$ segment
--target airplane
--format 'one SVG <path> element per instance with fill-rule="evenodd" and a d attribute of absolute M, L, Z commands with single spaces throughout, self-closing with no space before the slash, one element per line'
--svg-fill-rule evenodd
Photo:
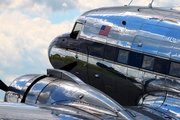
<path fill-rule="evenodd" d="M 70 120 L 74 119 L 107 120 L 134 119 L 138 120 L 145 119 L 167 119 L 173 120 L 180 119 L 180 60 L 180 19 L 179 21 L 180 12 L 173 9 L 168 9 L 152 7 L 152 2 L 148 7 L 136 6 L 106 7 L 94 9 L 83 13 L 76 21 L 71 33 L 67 33 L 60 35 L 53 39 L 49 46 L 48 51 L 49 60 L 54 69 L 47 69 L 47 75 L 37 74 L 29 74 L 17 78 L 8 86 L 1 81 L 0 88 L 6 92 L 3 102 L 0 103 L 0 119 L 9 119 L 13 118 L 20 119 L 65 119 Z"/>

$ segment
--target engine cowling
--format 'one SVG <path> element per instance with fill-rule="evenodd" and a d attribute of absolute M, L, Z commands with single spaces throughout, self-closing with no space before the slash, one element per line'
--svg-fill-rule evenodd
<path fill-rule="evenodd" d="M 13 81 L 9 87 L 8 86 L 8 91 L 6 92 L 5 99 L 6 102 L 17 103 L 24 103 L 32 105 L 64 105 L 73 107 L 87 111 L 92 114 L 100 114 L 109 115 L 114 117 L 118 117 L 128 119 L 132 119 L 130 115 L 126 112 L 124 111 L 123 107 L 116 102 L 112 99 L 100 91 L 93 87 L 86 84 L 78 78 L 72 74 L 66 71 L 62 70 L 52 69 L 48 69 L 47 71 L 47 75 L 33 74 L 26 75 L 19 77 Z"/>
<path fill-rule="evenodd" d="M 63 70 L 55 69 L 48 69 L 46 75 L 36 74 L 32 74 L 26 75 L 19 77 L 12 82 L 9 87 L 6 88 L 6 86 L 1 84 L 6 92 L 4 100 L 5 102 L 16 103 L 24 103 L 33 106 L 37 106 L 44 109 L 51 110 L 52 114 L 56 114 L 60 118 L 68 115 L 70 118 L 74 118 L 75 115 L 78 119 L 82 117 L 87 119 L 91 118 L 106 119 L 117 119 L 115 120 L 122 119 L 155 119 L 178 118 L 172 112 L 162 111 L 165 107 L 158 107 L 159 109 L 156 108 L 157 105 L 151 100 L 152 96 L 144 96 L 141 107 L 123 107 L 111 98 L 102 92 L 91 86 L 85 83 L 81 80 L 69 72 Z M 151 106 L 151 105 L 155 105 L 155 108 Z M 78 112 L 79 116 L 76 115 Z M 18 104 L 13 104 L 16 106 Z M 152 97 L 156 98 L 155 96 Z"/>

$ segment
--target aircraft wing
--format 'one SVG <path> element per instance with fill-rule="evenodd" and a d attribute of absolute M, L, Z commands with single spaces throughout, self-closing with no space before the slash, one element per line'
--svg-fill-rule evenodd
<path fill-rule="evenodd" d="M 41 120 L 48 119 L 46 120 L 50 119 L 54 119 L 57 120 L 58 118 L 58 117 L 52 114 L 51 115 L 51 110 L 43 109 L 39 108 L 41 107 L 31 106 L 26 104 L 18 103 L 12 103 L 0 102 L 0 118 L 2 119 L 6 119 L 4 120 L 8 119 L 11 120 L 9 119 L 25 120 L 34 120 L 36 119 Z"/>
<path fill-rule="evenodd" d="M 92 115 L 84 111 L 71 107 L 60 105 L 62 106 L 38 106 L 34 105 L 34 106 L 21 103 L 12 103 L 0 102 L 0 118 L 3 119 L 8 120 L 6 119 L 12 120 L 10 119 L 23 120 L 60 120 L 76 120 L 83 119 L 99 120 L 101 119 L 96 116 Z M 112 118 L 111 115 L 110 118 Z"/>

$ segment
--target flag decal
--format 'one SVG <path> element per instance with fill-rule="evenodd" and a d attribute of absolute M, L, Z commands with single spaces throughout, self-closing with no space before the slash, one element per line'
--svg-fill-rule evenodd
<path fill-rule="evenodd" d="M 99 32 L 99 35 L 108 36 L 109 33 L 111 28 L 110 26 L 102 25 L 102 26 Z"/>

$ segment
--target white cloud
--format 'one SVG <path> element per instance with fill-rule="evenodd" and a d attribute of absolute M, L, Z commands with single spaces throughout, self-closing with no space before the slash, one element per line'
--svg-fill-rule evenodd
<path fill-rule="evenodd" d="M 53 24 L 47 19 L 42 17 L 32 18 L 20 12 L 13 11 L 15 12 L 13 12 L 6 11 L 0 15 L 0 44 L 1 42 L 0 49 L 0 64 L 1 66 L 0 71 L 4 71 L 2 72 L 6 74 L 1 74 L 0 78 L 9 78 L 9 76 L 16 76 L 25 74 L 36 73 L 38 74 L 43 71 L 52 66 L 49 63 L 47 52 L 48 47 L 53 38 L 63 33 L 71 31 L 73 24 L 73 20 L 65 21 L 62 22 L 58 24 Z"/>
<path fill-rule="evenodd" d="M 8 7 L 8 8 L 13 9 L 26 8 L 29 6 L 30 6 L 34 3 L 30 0 L 16 0 L 14 1 L 9 1 L 10 3 Z"/>
<path fill-rule="evenodd" d="M 47 0 L 24 0 L 15 0 L 17 1 L 11 0 L 1 0 L 0 3 L 0 10 L 3 11 L 7 9 L 18 10 L 20 10 L 32 13 L 33 14 L 38 14 L 38 15 L 46 13 L 52 11 L 62 11 L 65 9 L 66 11 L 72 9 L 78 9 L 82 11 L 80 12 L 84 12 L 88 10 L 100 7 L 109 6 L 120 6 L 127 5 L 129 4 L 131 0 L 127 1 L 119 0 L 110 0 L 112 1 L 106 0 L 90 0 L 92 1 L 86 0 L 76 0 L 78 1 L 70 0 L 55 0 L 51 1 Z M 172 1 L 164 0 L 156 0 L 155 2 L 154 0 L 153 6 L 163 7 L 172 6 L 176 6 L 180 3 L 179 2 L 178 0 L 170 0 Z M 148 6 L 151 1 L 152 0 L 145 0 L 147 1 L 141 0 L 134 0 L 131 5 L 144 6 Z"/>
<path fill-rule="evenodd" d="M 88 10 L 101 7 L 112 6 L 122 6 L 127 5 L 129 4 L 131 0 L 127 1 L 119 0 L 111 0 L 113 1 L 105 0 L 97 0 L 99 1 L 95 0 L 90 0 L 92 1 L 84 0 L 78 0 L 78 2 L 77 7 L 81 10 L 79 11 L 84 12 Z M 174 6 L 178 6 L 176 5 L 180 2 L 177 0 L 170 1 L 166 0 L 157 0 L 153 2 L 153 6 L 156 7 L 154 6 L 161 7 Z M 150 2 L 151 4 L 151 0 L 134 0 L 133 2 L 132 0 L 131 6 L 148 6 L 149 4 Z"/>
<path fill-rule="evenodd" d="M 45 14 L 50 12 L 52 10 L 48 8 L 47 9 L 46 5 L 42 5 L 35 3 L 34 3 L 32 7 L 33 8 L 27 8 L 25 11 L 29 13 L 41 16 L 45 15 Z"/>
<path fill-rule="evenodd" d="M 90 0 L 92 1 L 84 0 L 78 0 L 79 5 L 78 3 L 77 5 L 81 12 L 83 11 L 84 12 L 88 10 L 100 7 L 109 6 L 113 6 L 118 4 L 114 4 L 114 1 L 105 0 L 101 1 L 103 0 Z"/>
<path fill-rule="evenodd" d="M 64 7 L 68 7 L 66 3 L 63 3 L 62 6 Z"/>

